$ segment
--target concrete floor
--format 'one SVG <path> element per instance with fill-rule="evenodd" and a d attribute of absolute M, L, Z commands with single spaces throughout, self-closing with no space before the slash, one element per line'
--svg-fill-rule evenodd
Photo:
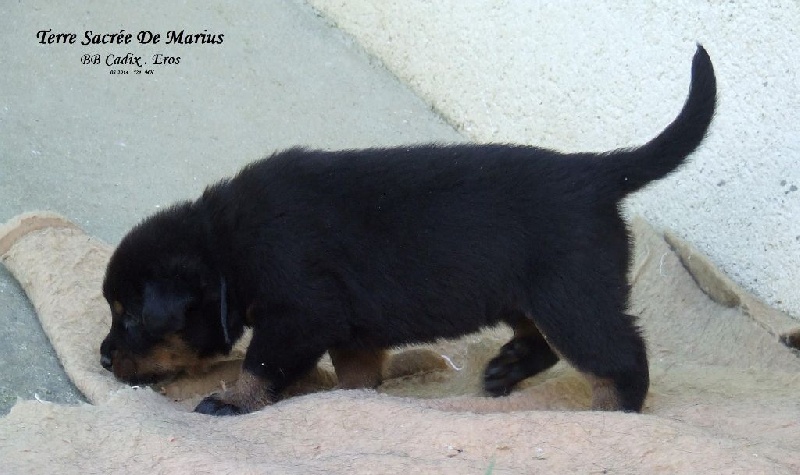
<path fill-rule="evenodd" d="M 350 40 L 299 0 L 269 0 L 233 3 L 218 1 L 187 7 L 184 2 L 152 0 L 121 6 L 98 0 L 82 2 L 80 10 L 41 0 L 26 3 L 4 2 L 0 10 L 0 222 L 26 211 L 44 209 L 61 213 L 97 237 L 115 244 L 138 220 L 173 201 L 196 197 L 206 185 L 233 173 L 245 163 L 294 144 L 325 148 L 376 146 L 432 141 L 449 142 L 465 140 L 430 110 L 428 106 Z M 18 398 L 74 403 L 83 399 L 65 375 L 21 287 L 6 270 L 0 266 L 0 414 L 6 413 Z M 170 30 L 224 35 L 223 44 L 141 45 L 135 34 L 146 29 L 164 36 Z M 123 56 L 129 52 L 147 62 L 143 67 L 122 66 L 129 74 L 113 75 L 105 64 L 82 64 L 82 55 Z M 124 29 L 134 36 L 128 45 L 80 45 L 85 31 L 112 33 Z M 77 33 L 76 44 L 39 44 L 36 34 L 41 29 Z M 178 65 L 152 65 L 156 53 L 181 58 Z"/>

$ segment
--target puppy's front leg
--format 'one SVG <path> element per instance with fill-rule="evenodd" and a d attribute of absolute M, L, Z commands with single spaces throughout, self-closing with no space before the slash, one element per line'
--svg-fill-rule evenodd
<path fill-rule="evenodd" d="M 309 372 L 326 351 L 327 346 L 322 339 L 326 332 L 310 332 L 303 324 L 306 320 L 295 315 L 289 316 L 271 315 L 254 326 L 252 339 L 246 353 L 241 375 L 233 387 L 205 398 L 195 407 L 195 412 L 218 416 L 244 414 L 258 410 L 278 400 L 283 390 Z"/>

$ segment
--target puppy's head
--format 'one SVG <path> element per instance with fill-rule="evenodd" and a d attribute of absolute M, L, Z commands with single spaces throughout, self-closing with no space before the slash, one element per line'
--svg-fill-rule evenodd
<path fill-rule="evenodd" d="M 144 384 L 159 381 L 184 372 L 191 373 L 202 372 L 207 364 L 220 355 L 230 352 L 231 344 L 222 326 L 221 310 L 222 306 L 221 277 L 213 268 L 206 239 L 207 231 L 199 211 L 187 202 L 163 211 L 147 219 L 135 227 L 123 239 L 109 261 L 103 285 L 103 294 L 110 306 L 112 317 L 111 330 L 101 345 L 101 364 L 119 379 L 131 384 Z"/>

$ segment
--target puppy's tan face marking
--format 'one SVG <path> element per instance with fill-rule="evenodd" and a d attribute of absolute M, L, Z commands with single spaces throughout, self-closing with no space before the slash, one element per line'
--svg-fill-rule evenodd
<path fill-rule="evenodd" d="M 208 358 L 202 358 L 194 351 L 178 336 L 173 334 L 166 337 L 161 341 L 157 343 L 143 356 L 136 355 L 117 350 L 112 357 L 114 374 L 118 379 L 128 382 L 153 382 L 169 378 L 181 373 L 198 374 L 206 371 L 208 365 L 212 360 Z"/>
<path fill-rule="evenodd" d="M 118 316 L 118 317 L 123 315 L 124 313 L 124 308 L 121 302 L 120 302 L 116 300 L 111 304 L 112 313 L 113 315 Z"/>

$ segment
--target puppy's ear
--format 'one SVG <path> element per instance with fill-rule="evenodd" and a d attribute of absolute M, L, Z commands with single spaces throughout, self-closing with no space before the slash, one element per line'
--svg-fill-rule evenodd
<path fill-rule="evenodd" d="M 189 292 L 181 291 L 165 283 L 152 282 L 145 285 L 143 294 L 142 323 L 145 329 L 152 335 L 161 335 L 183 329 L 187 308 L 193 299 Z"/>

